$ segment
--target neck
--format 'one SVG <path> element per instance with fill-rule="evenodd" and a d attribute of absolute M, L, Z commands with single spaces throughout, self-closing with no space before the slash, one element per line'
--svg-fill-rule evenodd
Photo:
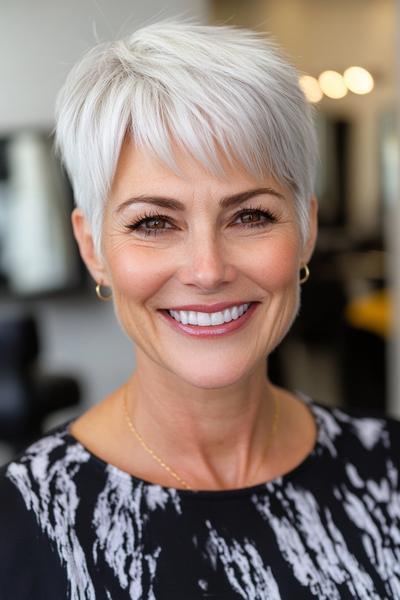
<path fill-rule="evenodd" d="M 151 374 L 142 363 L 126 387 L 128 412 L 136 428 L 148 446 L 193 487 L 216 489 L 246 487 L 258 476 L 256 471 L 267 452 L 273 427 L 276 396 L 277 392 L 265 376 L 266 366 L 264 362 L 245 381 L 219 389 L 205 389 L 192 386 L 165 372 L 151 370 Z"/>

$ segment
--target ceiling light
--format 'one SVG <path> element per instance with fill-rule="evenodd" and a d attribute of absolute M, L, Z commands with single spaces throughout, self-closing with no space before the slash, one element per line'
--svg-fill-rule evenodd
<path fill-rule="evenodd" d="M 337 99 L 342 98 L 347 94 L 348 90 L 344 81 L 343 76 L 339 73 L 332 70 L 328 70 L 321 73 L 318 80 L 320 87 L 325 95 L 331 98 Z"/>
<path fill-rule="evenodd" d="M 366 94 L 372 91 L 374 86 L 374 82 L 373 78 L 369 72 L 365 69 L 361 67 L 356 66 L 352 66 L 347 69 L 344 73 L 344 80 L 349 90 L 356 94 Z"/>
<path fill-rule="evenodd" d="M 299 83 L 308 101 L 312 103 L 318 103 L 322 99 L 323 95 L 318 80 L 314 77 L 308 75 L 304 75 L 299 78 Z"/>

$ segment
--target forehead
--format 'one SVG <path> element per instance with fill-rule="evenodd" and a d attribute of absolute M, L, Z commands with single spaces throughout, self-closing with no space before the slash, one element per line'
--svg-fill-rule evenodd
<path fill-rule="evenodd" d="M 181 148 L 174 146 L 172 155 L 176 164 L 176 168 L 168 166 L 157 157 L 150 150 L 138 148 L 130 140 L 126 140 L 122 147 L 112 185 L 111 196 L 115 201 L 125 201 L 131 194 L 146 193 L 160 193 L 174 192 L 179 195 L 196 195 L 197 191 L 202 194 L 221 196 L 258 187 L 272 187 L 279 193 L 286 197 L 291 196 L 290 190 L 278 182 L 271 176 L 260 179 L 256 178 L 237 163 L 230 164 L 221 152 L 219 156 L 222 168 L 220 176 L 213 174 L 187 152 Z"/>

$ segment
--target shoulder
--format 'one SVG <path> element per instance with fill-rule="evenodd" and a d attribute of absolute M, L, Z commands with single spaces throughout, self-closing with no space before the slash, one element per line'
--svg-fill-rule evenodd
<path fill-rule="evenodd" d="M 324 430 L 326 436 L 333 440 L 346 440 L 351 439 L 366 450 L 371 450 L 381 448 L 392 449 L 397 450 L 400 446 L 399 433 L 400 435 L 400 421 L 376 411 L 336 407 L 328 407 L 313 401 L 311 404 L 312 411 L 320 425 Z"/>
<path fill-rule="evenodd" d="M 67 503 L 57 503 L 57 492 L 61 484 L 67 489 L 71 487 L 68 470 L 85 458 L 79 455 L 79 448 L 65 441 L 66 425 L 56 428 L 36 441 L 13 459 L 0 468 L 0 588 L 7 591 L 9 597 L 27 598 L 40 597 L 44 599 L 49 597 L 43 587 L 45 581 L 55 593 L 65 594 L 65 578 L 57 552 L 57 537 L 61 534 L 62 522 L 69 508 Z"/>
<path fill-rule="evenodd" d="M 89 460 L 90 456 L 83 446 L 68 437 L 67 422 L 48 432 L 20 453 L 9 462 L 0 468 L 0 553 L 4 548 L 4 544 L 9 545 L 10 541 L 6 532 L 13 531 L 20 532 L 19 543 L 23 542 L 24 536 L 33 535 L 56 539 L 56 523 L 60 524 L 68 515 L 68 511 L 73 509 L 78 493 L 76 478 L 81 466 Z"/>
<path fill-rule="evenodd" d="M 18 494 L 23 498 L 26 509 L 37 510 L 39 494 L 43 497 L 51 491 L 51 482 L 56 474 L 62 472 L 66 475 L 72 473 L 77 464 L 81 464 L 89 459 L 89 454 L 79 443 L 75 443 L 68 437 L 67 422 L 52 429 L 20 453 L 0 469 L 0 489 L 2 493 L 1 500 L 6 501 L 5 494 Z"/>
<path fill-rule="evenodd" d="M 326 453 L 348 468 L 355 465 L 366 477 L 371 476 L 377 479 L 382 477 L 389 478 L 400 472 L 400 421 L 375 411 L 356 409 L 327 407 L 312 401 L 311 408 L 317 421 L 318 431 L 318 440 L 317 449 L 322 453 Z M 393 483 L 399 484 L 397 474 Z"/>
<path fill-rule="evenodd" d="M 40 506 L 49 501 L 53 491 L 52 486 L 55 475 L 66 475 L 78 464 L 88 460 L 88 454 L 80 444 L 74 444 L 72 439 L 68 439 L 67 422 L 54 428 L 37 440 L 0 468 L 0 522 L 3 526 L 5 512 L 9 518 L 16 514 L 18 518 L 23 518 L 24 514 L 30 511 L 38 515 Z"/>

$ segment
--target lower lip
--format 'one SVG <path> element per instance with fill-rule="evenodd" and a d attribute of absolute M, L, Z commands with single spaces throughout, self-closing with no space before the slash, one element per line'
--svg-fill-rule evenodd
<path fill-rule="evenodd" d="M 197 326 L 186 324 L 186 325 L 179 322 L 169 315 L 168 311 L 164 310 L 159 311 L 173 328 L 186 334 L 199 337 L 214 337 L 230 333 L 243 327 L 249 320 L 255 311 L 259 303 L 252 303 L 246 312 L 242 316 L 235 320 L 229 321 L 231 322 L 212 326 Z"/>

